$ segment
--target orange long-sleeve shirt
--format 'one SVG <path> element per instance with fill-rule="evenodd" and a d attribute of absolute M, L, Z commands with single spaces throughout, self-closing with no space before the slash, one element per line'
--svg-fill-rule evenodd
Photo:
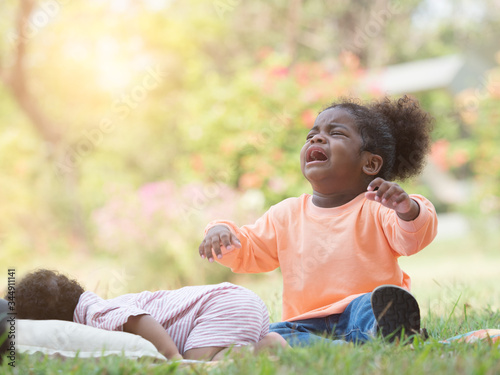
<path fill-rule="evenodd" d="M 305 194 L 297 198 L 289 198 L 273 206 L 253 224 L 238 228 L 234 223 L 227 221 L 215 221 L 208 224 L 206 231 L 215 225 L 226 224 L 240 240 L 242 247 L 229 252 L 223 251 L 223 258 L 217 261 L 239 273 L 252 273 L 267 272 L 280 267 L 283 277 L 283 305 L 282 320 L 287 321 L 321 317 L 342 312 L 352 300 L 382 284 L 391 284 L 410 289 L 410 278 L 399 266 L 397 260 L 400 256 L 415 254 L 429 244 L 437 233 L 437 219 L 434 207 L 426 198 L 416 195 L 410 195 L 420 206 L 419 216 L 414 221 L 402 221 L 393 210 L 389 209 L 376 202 L 368 200 L 361 194 L 343 206 L 332 208 L 321 208 L 313 205 L 311 195 Z"/>

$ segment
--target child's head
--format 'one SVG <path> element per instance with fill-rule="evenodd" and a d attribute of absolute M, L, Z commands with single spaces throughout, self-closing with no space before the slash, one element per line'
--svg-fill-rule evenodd
<path fill-rule="evenodd" d="M 324 159 L 329 155 L 321 155 L 321 151 L 312 155 L 308 154 L 308 149 L 318 136 L 317 143 L 332 143 L 351 148 L 359 148 L 353 156 L 359 156 L 359 162 L 362 167 L 358 172 L 367 184 L 377 176 L 387 180 L 404 180 L 420 173 L 425 163 L 425 159 L 430 147 L 430 134 L 432 127 L 432 118 L 428 113 L 421 109 L 417 101 L 406 96 L 396 100 L 384 99 L 363 105 L 356 101 L 350 99 L 346 99 L 333 103 L 321 112 L 316 119 L 315 125 L 309 134 L 302 155 L 302 167 L 304 174 L 308 178 L 305 167 L 313 159 Z M 321 160 L 309 165 L 316 168 L 322 166 Z M 369 163 L 375 163 L 367 168 L 363 167 Z M 349 144 L 346 143 L 345 137 L 349 137 Z M 352 164 L 349 168 L 357 170 Z M 338 146 L 329 145 L 333 149 Z M 353 170 L 352 177 L 357 172 Z M 347 132 L 343 132 L 342 125 Z M 379 157 L 372 158 L 373 154 Z M 353 128 L 357 134 L 352 133 Z M 340 126 L 335 127 L 330 124 Z"/>
<path fill-rule="evenodd" d="M 28 274 L 17 283 L 16 288 L 16 310 L 17 318 L 24 319 L 31 319 L 38 320 L 53 319 L 73 321 L 73 314 L 80 297 L 84 290 L 76 280 L 71 280 L 63 275 L 51 270 L 41 269 Z"/>

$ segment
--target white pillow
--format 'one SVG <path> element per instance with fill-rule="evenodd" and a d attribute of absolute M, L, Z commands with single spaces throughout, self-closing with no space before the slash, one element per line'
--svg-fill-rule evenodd
<path fill-rule="evenodd" d="M 51 356 L 74 357 L 86 358 L 106 356 L 112 354 L 123 355 L 130 358 L 149 357 L 165 361 L 167 360 L 155 347 L 152 343 L 138 335 L 117 331 L 108 331 L 72 322 L 59 320 L 34 320 L 16 319 L 16 349 L 18 353 L 32 354 L 38 352 Z"/>

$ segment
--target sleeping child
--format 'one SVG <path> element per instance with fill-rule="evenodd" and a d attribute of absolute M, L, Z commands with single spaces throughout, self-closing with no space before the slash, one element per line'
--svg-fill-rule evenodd
<path fill-rule="evenodd" d="M 33 319 L 38 320 L 53 319 L 70 321 L 112 331 L 123 331 L 139 335 L 153 343 L 160 353 L 172 360 L 190 359 L 195 360 L 220 360 L 232 347 L 232 353 L 238 353 L 244 345 L 251 347 L 257 352 L 263 349 L 278 346 L 287 347 L 286 343 L 277 333 L 269 333 L 269 316 L 266 306 L 258 296 L 248 289 L 228 283 L 214 285 L 190 286 L 175 290 L 145 291 L 140 293 L 126 294 L 106 301 L 91 291 L 85 291 L 79 283 L 57 272 L 41 269 L 28 274 L 16 285 L 16 313 L 18 319 Z"/>

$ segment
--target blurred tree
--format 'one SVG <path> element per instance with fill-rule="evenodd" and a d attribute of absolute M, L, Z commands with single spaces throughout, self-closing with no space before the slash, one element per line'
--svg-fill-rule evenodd
<path fill-rule="evenodd" d="M 411 31 L 411 16 L 422 0 L 405 1 L 383 0 L 371 1 L 367 0 L 317 1 L 289 1 L 277 0 L 270 2 L 256 1 L 249 4 L 240 4 L 223 14 L 225 20 L 229 20 L 233 34 L 225 39 L 225 43 L 220 47 L 229 49 L 230 53 L 221 55 L 241 56 L 242 52 L 250 58 L 251 63 L 255 61 L 263 45 L 287 55 L 289 64 L 299 61 L 323 61 L 328 58 L 332 64 L 343 50 L 357 54 L 363 67 L 377 67 L 398 61 L 414 58 L 414 50 L 410 55 L 402 56 Z M 420 54 L 426 53 L 419 50 Z"/>
<path fill-rule="evenodd" d="M 30 121 L 41 138 L 46 148 L 46 154 L 51 162 L 55 162 L 65 147 L 67 147 L 66 134 L 61 131 L 61 126 L 45 113 L 44 109 L 40 106 L 32 87 L 33 78 L 28 78 L 27 65 L 29 60 L 28 53 L 29 42 L 31 37 L 29 33 L 33 31 L 34 21 L 31 17 L 37 1 L 29 0 L 20 0 L 15 25 L 15 30 L 8 35 L 8 39 L 12 46 L 12 52 L 9 63 L 0 67 L 0 79 L 10 91 L 12 96 L 23 112 Z M 73 192 L 78 188 L 78 170 L 76 169 L 70 174 L 64 173 L 61 186 L 55 185 L 56 189 L 62 193 L 71 211 L 71 228 L 77 250 L 87 251 L 87 238 L 81 207 Z M 7 60 L 3 58 L 0 61 Z"/>

